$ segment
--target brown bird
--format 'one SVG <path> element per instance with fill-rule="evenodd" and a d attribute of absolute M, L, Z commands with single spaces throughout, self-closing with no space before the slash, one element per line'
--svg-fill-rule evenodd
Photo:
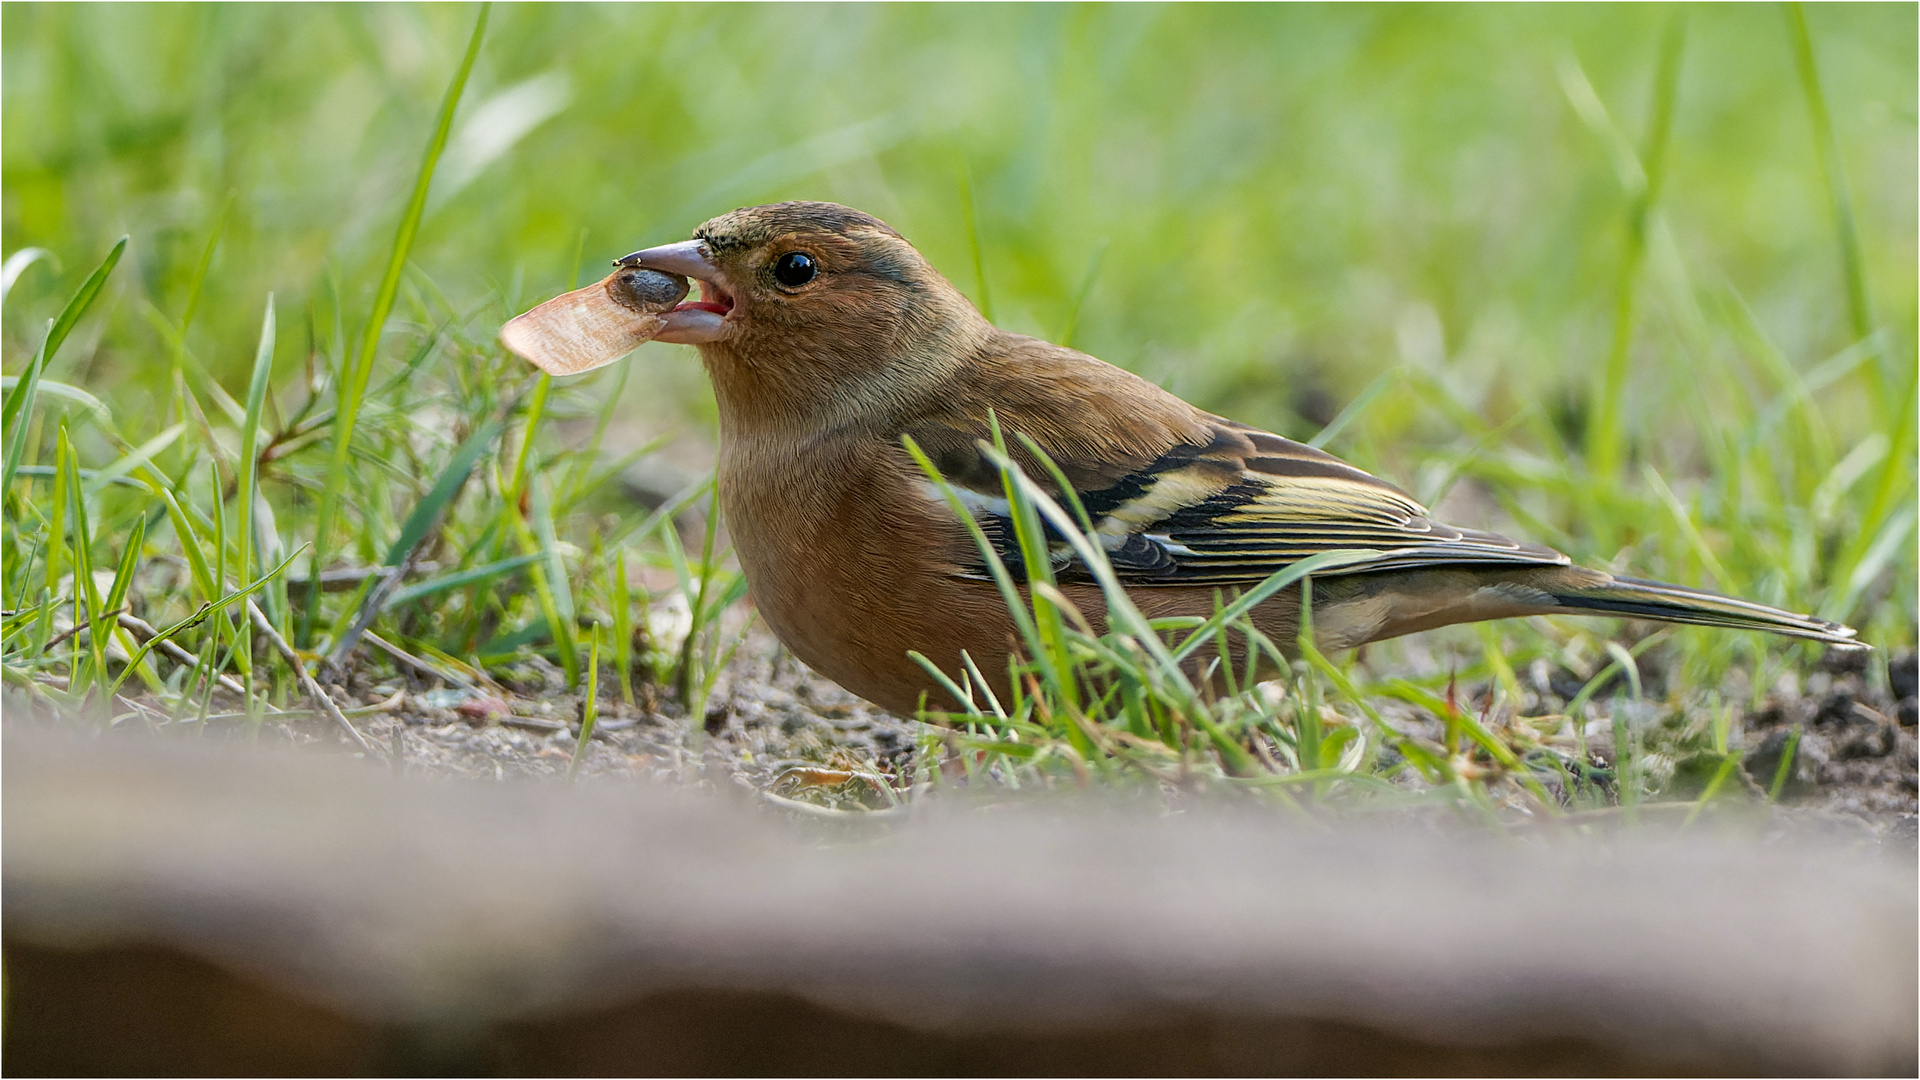
<path fill-rule="evenodd" d="M 697 346 L 717 392 L 721 440 L 718 478 L 725 517 L 761 616 L 795 655 L 852 691 L 894 711 L 954 706 L 947 692 L 907 655 L 914 649 L 957 676 L 963 649 L 989 674 L 1018 650 L 1014 625 L 969 533 L 902 445 L 906 437 L 922 447 L 1017 570 L 1020 563 L 999 473 L 982 451 L 994 416 L 1003 430 L 1032 438 L 1072 484 L 1118 577 L 1145 616 L 1212 615 L 1222 594 L 1246 590 L 1287 565 L 1325 550 L 1374 549 L 1374 560 L 1313 577 L 1314 636 L 1324 652 L 1454 623 L 1539 614 L 1600 614 L 1773 632 L 1855 648 L 1854 631 L 1834 623 L 1671 584 L 1625 578 L 1579 566 L 1550 548 L 1438 522 L 1407 492 L 1313 448 L 1198 409 L 1152 383 L 1087 354 L 995 328 L 896 231 L 869 215 L 832 203 L 794 202 L 736 210 L 702 224 L 691 240 L 635 252 L 618 263 L 698 280 L 702 299 L 672 307 L 655 337 Z M 1103 596 L 1064 544 L 1049 553 L 1063 591 L 1097 629 L 1105 629 Z M 1294 642 L 1300 609 L 1297 586 L 1257 606 L 1252 622 L 1276 643 Z M 1034 479 L 1049 476 L 1040 462 L 1020 448 L 1013 455 Z M 634 345 L 624 338 L 596 363 L 611 362 Z"/>

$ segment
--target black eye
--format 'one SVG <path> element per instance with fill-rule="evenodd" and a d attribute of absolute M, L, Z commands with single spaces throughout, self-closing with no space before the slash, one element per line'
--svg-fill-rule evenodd
<path fill-rule="evenodd" d="M 813 258 L 805 253 L 796 251 L 783 254 L 776 259 L 773 270 L 774 276 L 780 284 L 789 288 L 797 288 L 806 284 L 816 276 L 817 266 Z"/>

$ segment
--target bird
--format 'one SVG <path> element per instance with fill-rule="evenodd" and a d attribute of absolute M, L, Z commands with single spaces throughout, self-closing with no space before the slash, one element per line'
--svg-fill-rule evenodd
<path fill-rule="evenodd" d="M 798 201 L 741 208 L 705 221 L 688 240 L 637 251 L 615 262 L 621 270 L 646 269 L 698 282 L 701 294 L 662 313 L 655 340 L 696 346 L 715 391 L 719 431 L 717 478 L 721 508 L 758 614 L 794 656 L 855 694 L 896 713 L 958 706 L 913 652 L 956 679 L 968 657 L 992 680 L 1022 651 L 1014 620 L 961 513 L 972 516 L 1018 580 L 1024 582 L 1006 491 L 990 448 L 996 426 L 1021 469 L 1056 497 L 1064 495 L 1036 447 L 1072 489 L 1118 582 L 1144 617 L 1211 616 L 1222 601 L 1319 552 L 1369 549 L 1372 559 L 1311 577 L 1313 644 L 1326 654 L 1448 624 L 1542 614 L 1591 614 L 1764 631 L 1846 647 L 1860 647 L 1849 627 L 1699 590 L 1586 568 L 1546 546 L 1440 522 L 1409 493 L 1324 451 L 1200 409 L 1150 381 L 1085 353 L 995 327 L 896 230 L 869 214 L 833 203 Z M 1069 546 L 1055 543 L 1046 554 L 1061 593 L 1097 633 L 1107 629 L 1104 594 Z M 1267 598 L 1249 613 L 1254 627 L 1284 647 L 1295 641 L 1302 617 L 1298 585 Z M 960 509 L 907 450 L 912 444 L 931 460 Z M 624 338 L 598 364 L 634 347 Z"/>

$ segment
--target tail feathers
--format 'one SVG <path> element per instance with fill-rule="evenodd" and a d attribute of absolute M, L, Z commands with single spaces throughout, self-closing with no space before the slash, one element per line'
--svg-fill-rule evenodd
<path fill-rule="evenodd" d="M 1573 613 L 1602 613 L 1667 622 L 1762 631 L 1821 642 L 1844 649 L 1858 649 L 1870 647 L 1856 640 L 1855 629 L 1809 615 L 1795 614 L 1767 606 L 1668 583 L 1614 576 L 1605 582 L 1551 590 L 1559 607 Z"/>

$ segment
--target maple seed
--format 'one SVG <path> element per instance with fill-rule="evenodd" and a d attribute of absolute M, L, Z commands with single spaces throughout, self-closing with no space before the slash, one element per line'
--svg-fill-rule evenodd
<path fill-rule="evenodd" d="M 614 362 L 660 332 L 677 303 L 688 294 L 689 284 L 687 278 L 637 266 L 623 266 L 606 279 L 554 298 L 506 322 L 500 335 L 509 349 L 552 375 L 574 375 Z"/>

